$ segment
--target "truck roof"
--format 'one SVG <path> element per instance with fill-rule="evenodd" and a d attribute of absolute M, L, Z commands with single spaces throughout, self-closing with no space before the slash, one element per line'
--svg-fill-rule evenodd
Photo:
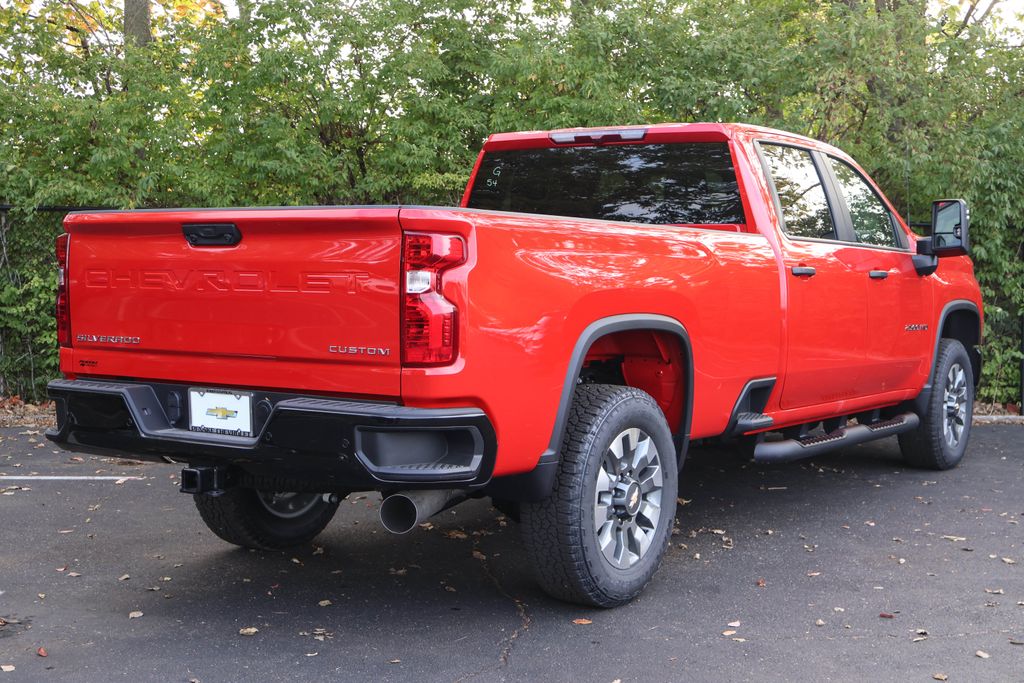
<path fill-rule="evenodd" d="M 693 123 L 663 123 L 620 126 L 584 127 L 499 133 L 490 135 L 484 145 L 484 150 L 491 151 L 549 146 L 553 144 L 572 144 L 575 136 L 581 144 L 592 144 L 603 137 L 609 140 L 628 142 L 624 136 L 616 140 L 615 135 L 630 131 L 644 131 L 643 142 L 720 141 L 728 141 L 742 134 L 794 142 L 817 148 L 843 158 L 848 157 L 842 151 L 827 144 L 802 135 L 752 124 L 738 123 L 697 122 Z M 641 142 L 639 138 L 634 142 Z"/>

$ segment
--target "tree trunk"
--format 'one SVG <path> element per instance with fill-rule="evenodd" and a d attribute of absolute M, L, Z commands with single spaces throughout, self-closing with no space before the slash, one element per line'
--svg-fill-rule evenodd
<path fill-rule="evenodd" d="M 131 43 L 137 46 L 144 46 L 152 42 L 153 38 L 151 27 L 151 10 L 149 0 L 125 0 L 124 19 L 124 31 L 126 43 Z"/>

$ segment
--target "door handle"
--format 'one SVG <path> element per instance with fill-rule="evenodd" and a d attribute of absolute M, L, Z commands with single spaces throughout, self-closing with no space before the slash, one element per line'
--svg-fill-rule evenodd
<path fill-rule="evenodd" d="M 791 272 L 794 276 L 803 277 L 810 277 L 816 275 L 816 269 L 813 267 L 799 266 L 795 266 L 791 268 Z"/>
<path fill-rule="evenodd" d="M 869 277 L 873 279 L 886 279 L 888 276 L 888 271 L 882 270 L 871 270 L 869 273 Z"/>

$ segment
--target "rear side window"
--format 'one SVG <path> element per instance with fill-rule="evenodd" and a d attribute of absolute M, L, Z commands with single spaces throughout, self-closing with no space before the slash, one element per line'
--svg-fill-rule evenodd
<path fill-rule="evenodd" d="M 741 224 L 745 222 L 731 154 L 726 143 L 674 143 L 550 148 L 488 152 L 483 159 L 470 194 L 468 206 L 473 208 L 656 224 Z"/>
<path fill-rule="evenodd" d="M 902 246 L 897 240 L 891 214 L 880 198 L 861 176 L 850 166 L 841 160 L 830 157 L 834 174 L 847 205 L 854 233 L 858 242 L 877 246 L 896 247 Z"/>
<path fill-rule="evenodd" d="M 819 174 L 811 156 L 807 150 L 786 146 L 761 143 L 761 149 L 775 188 L 783 215 L 784 229 L 789 236 L 822 239 L 837 239 L 837 235 L 826 195 Z"/>

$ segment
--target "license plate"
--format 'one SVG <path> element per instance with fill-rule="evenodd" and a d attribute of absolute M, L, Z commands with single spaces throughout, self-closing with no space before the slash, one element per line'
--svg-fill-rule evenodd
<path fill-rule="evenodd" d="M 189 393 L 190 421 L 189 426 L 192 431 L 248 437 L 253 435 L 251 404 L 251 394 L 239 392 L 190 388 Z"/>

